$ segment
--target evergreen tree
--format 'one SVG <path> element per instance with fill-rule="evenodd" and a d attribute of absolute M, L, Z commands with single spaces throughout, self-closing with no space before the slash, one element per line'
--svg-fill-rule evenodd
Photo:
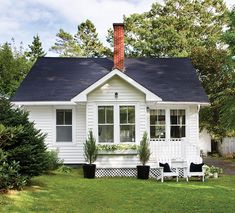
<path fill-rule="evenodd" d="M 74 36 L 67 32 L 66 32 L 62 29 L 60 29 L 56 36 L 57 36 L 56 43 L 52 46 L 50 50 L 55 52 L 59 54 L 60 56 L 69 57 L 73 57 L 73 56 L 77 57 L 81 56 L 82 57 L 101 57 L 109 55 L 111 51 L 102 44 L 98 37 L 98 34 L 94 25 L 90 20 L 87 20 L 79 25 L 78 24 L 78 29 L 76 34 Z"/>
<path fill-rule="evenodd" d="M 38 57 L 42 57 L 46 55 L 46 54 L 42 47 L 42 41 L 41 43 L 39 35 L 37 35 L 33 37 L 33 41 L 32 44 L 28 45 L 29 49 L 29 50 L 30 51 L 26 52 L 26 56 L 30 58 L 31 61 L 35 61 Z"/>
<path fill-rule="evenodd" d="M 13 95 L 21 82 L 26 75 L 29 71 L 32 65 L 32 63 L 28 61 L 25 55 L 22 51 L 22 49 L 20 46 L 20 50 L 16 50 L 18 49 L 14 46 L 14 42 L 13 44 L 6 43 L 2 45 L 0 45 L 0 96 L 2 96 L 9 97 Z"/>

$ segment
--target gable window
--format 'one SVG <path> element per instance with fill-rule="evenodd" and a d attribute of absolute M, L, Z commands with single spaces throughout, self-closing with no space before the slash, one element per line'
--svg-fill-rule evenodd
<path fill-rule="evenodd" d="M 98 139 L 100 143 L 105 142 L 113 143 L 114 141 L 114 127 L 113 116 L 114 118 L 113 111 L 113 106 L 99 106 L 98 109 L 98 133 L 99 139 Z"/>
<path fill-rule="evenodd" d="M 165 110 L 161 109 L 156 109 L 158 110 L 150 110 L 150 138 L 165 138 L 166 134 L 165 127 Z"/>
<path fill-rule="evenodd" d="M 56 142 L 72 142 L 72 110 L 70 109 L 57 109 L 56 112 Z"/>
<path fill-rule="evenodd" d="M 178 138 L 185 137 L 185 110 L 180 110 L 176 109 L 178 110 L 170 110 L 170 134 L 171 138 Z"/>
<path fill-rule="evenodd" d="M 135 106 L 120 106 L 119 111 L 120 109 L 120 114 L 119 112 L 120 118 L 120 142 L 135 142 Z"/>

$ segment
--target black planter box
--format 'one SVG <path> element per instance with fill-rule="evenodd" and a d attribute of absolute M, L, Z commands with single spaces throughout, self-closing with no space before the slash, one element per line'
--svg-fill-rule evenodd
<path fill-rule="evenodd" d="M 137 166 L 137 178 L 140 179 L 148 179 L 149 177 L 150 166 Z"/>
<path fill-rule="evenodd" d="M 84 178 L 88 178 L 90 179 L 95 178 L 96 166 L 95 164 L 84 164 L 83 167 Z"/>

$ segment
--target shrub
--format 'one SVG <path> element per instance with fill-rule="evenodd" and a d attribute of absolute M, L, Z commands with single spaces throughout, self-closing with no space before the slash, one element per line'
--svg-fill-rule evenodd
<path fill-rule="evenodd" d="M 61 173 L 70 173 L 72 170 L 72 168 L 68 166 L 63 165 L 59 167 L 57 171 Z"/>
<path fill-rule="evenodd" d="M 84 156 L 86 160 L 89 164 L 91 164 L 97 159 L 98 151 L 98 147 L 96 145 L 96 141 L 93 135 L 93 133 L 90 129 L 88 136 L 88 138 L 84 144 Z"/>
<path fill-rule="evenodd" d="M 9 101 L 5 99 L 0 99 L 0 123 L 7 127 L 17 128 L 21 128 L 21 130 L 16 132 L 18 133 L 10 140 L 9 139 L 2 148 L 7 154 L 7 161 L 12 162 L 14 161 L 19 162 L 20 169 L 19 174 L 30 177 L 34 176 L 39 175 L 46 171 L 47 169 L 46 147 L 44 141 L 45 135 L 39 130 L 35 129 L 34 124 L 28 120 L 28 113 L 21 109 L 17 108 L 13 108 Z"/>
<path fill-rule="evenodd" d="M 138 153 L 140 161 L 144 167 L 145 163 L 146 164 L 150 157 L 150 153 L 151 155 L 150 151 L 148 139 L 147 134 L 147 132 L 144 132 L 142 139 L 140 143 L 140 145 L 138 149 Z"/>
<path fill-rule="evenodd" d="M 46 163 L 47 161 L 46 170 L 48 171 L 52 171 L 57 169 L 63 165 L 63 160 L 61 160 L 58 156 L 58 150 L 52 150 L 50 151 L 46 151 Z"/>
<path fill-rule="evenodd" d="M 20 190 L 26 185 L 27 181 L 27 177 L 23 176 L 20 175 L 19 170 L 20 172 L 20 167 L 19 162 L 13 161 L 10 164 L 7 160 L 7 155 L 1 148 L 0 150 L 0 192 L 4 192 L 10 189 L 16 189 Z"/>

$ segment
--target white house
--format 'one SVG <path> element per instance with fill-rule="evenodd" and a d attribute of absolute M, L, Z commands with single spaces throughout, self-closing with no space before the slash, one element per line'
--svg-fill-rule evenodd
<path fill-rule="evenodd" d="M 144 132 L 148 132 L 151 148 L 151 162 L 169 162 L 173 159 L 182 159 L 188 162 L 200 163 L 199 132 L 199 111 L 201 106 L 208 105 L 208 99 L 197 77 L 196 72 L 188 58 L 124 58 L 124 24 L 114 24 L 114 60 L 107 58 L 53 58 L 47 57 L 39 58 L 21 85 L 12 99 L 13 104 L 23 107 L 29 111 L 30 120 L 34 121 L 37 128 L 41 129 L 47 136 L 45 141 L 49 149 L 59 149 L 59 156 L 68 164 L 84 164 L 83 147 L 88 131 L 92 130 L 98 143 L 107 145 L 120 144 L 138 145 Z M 101 152 L 97 162 L 98 166 L 116 167 L 129 166 L 135 166 L 138 162 L 136 151 L 130 150 L 125 151 Z"/>

